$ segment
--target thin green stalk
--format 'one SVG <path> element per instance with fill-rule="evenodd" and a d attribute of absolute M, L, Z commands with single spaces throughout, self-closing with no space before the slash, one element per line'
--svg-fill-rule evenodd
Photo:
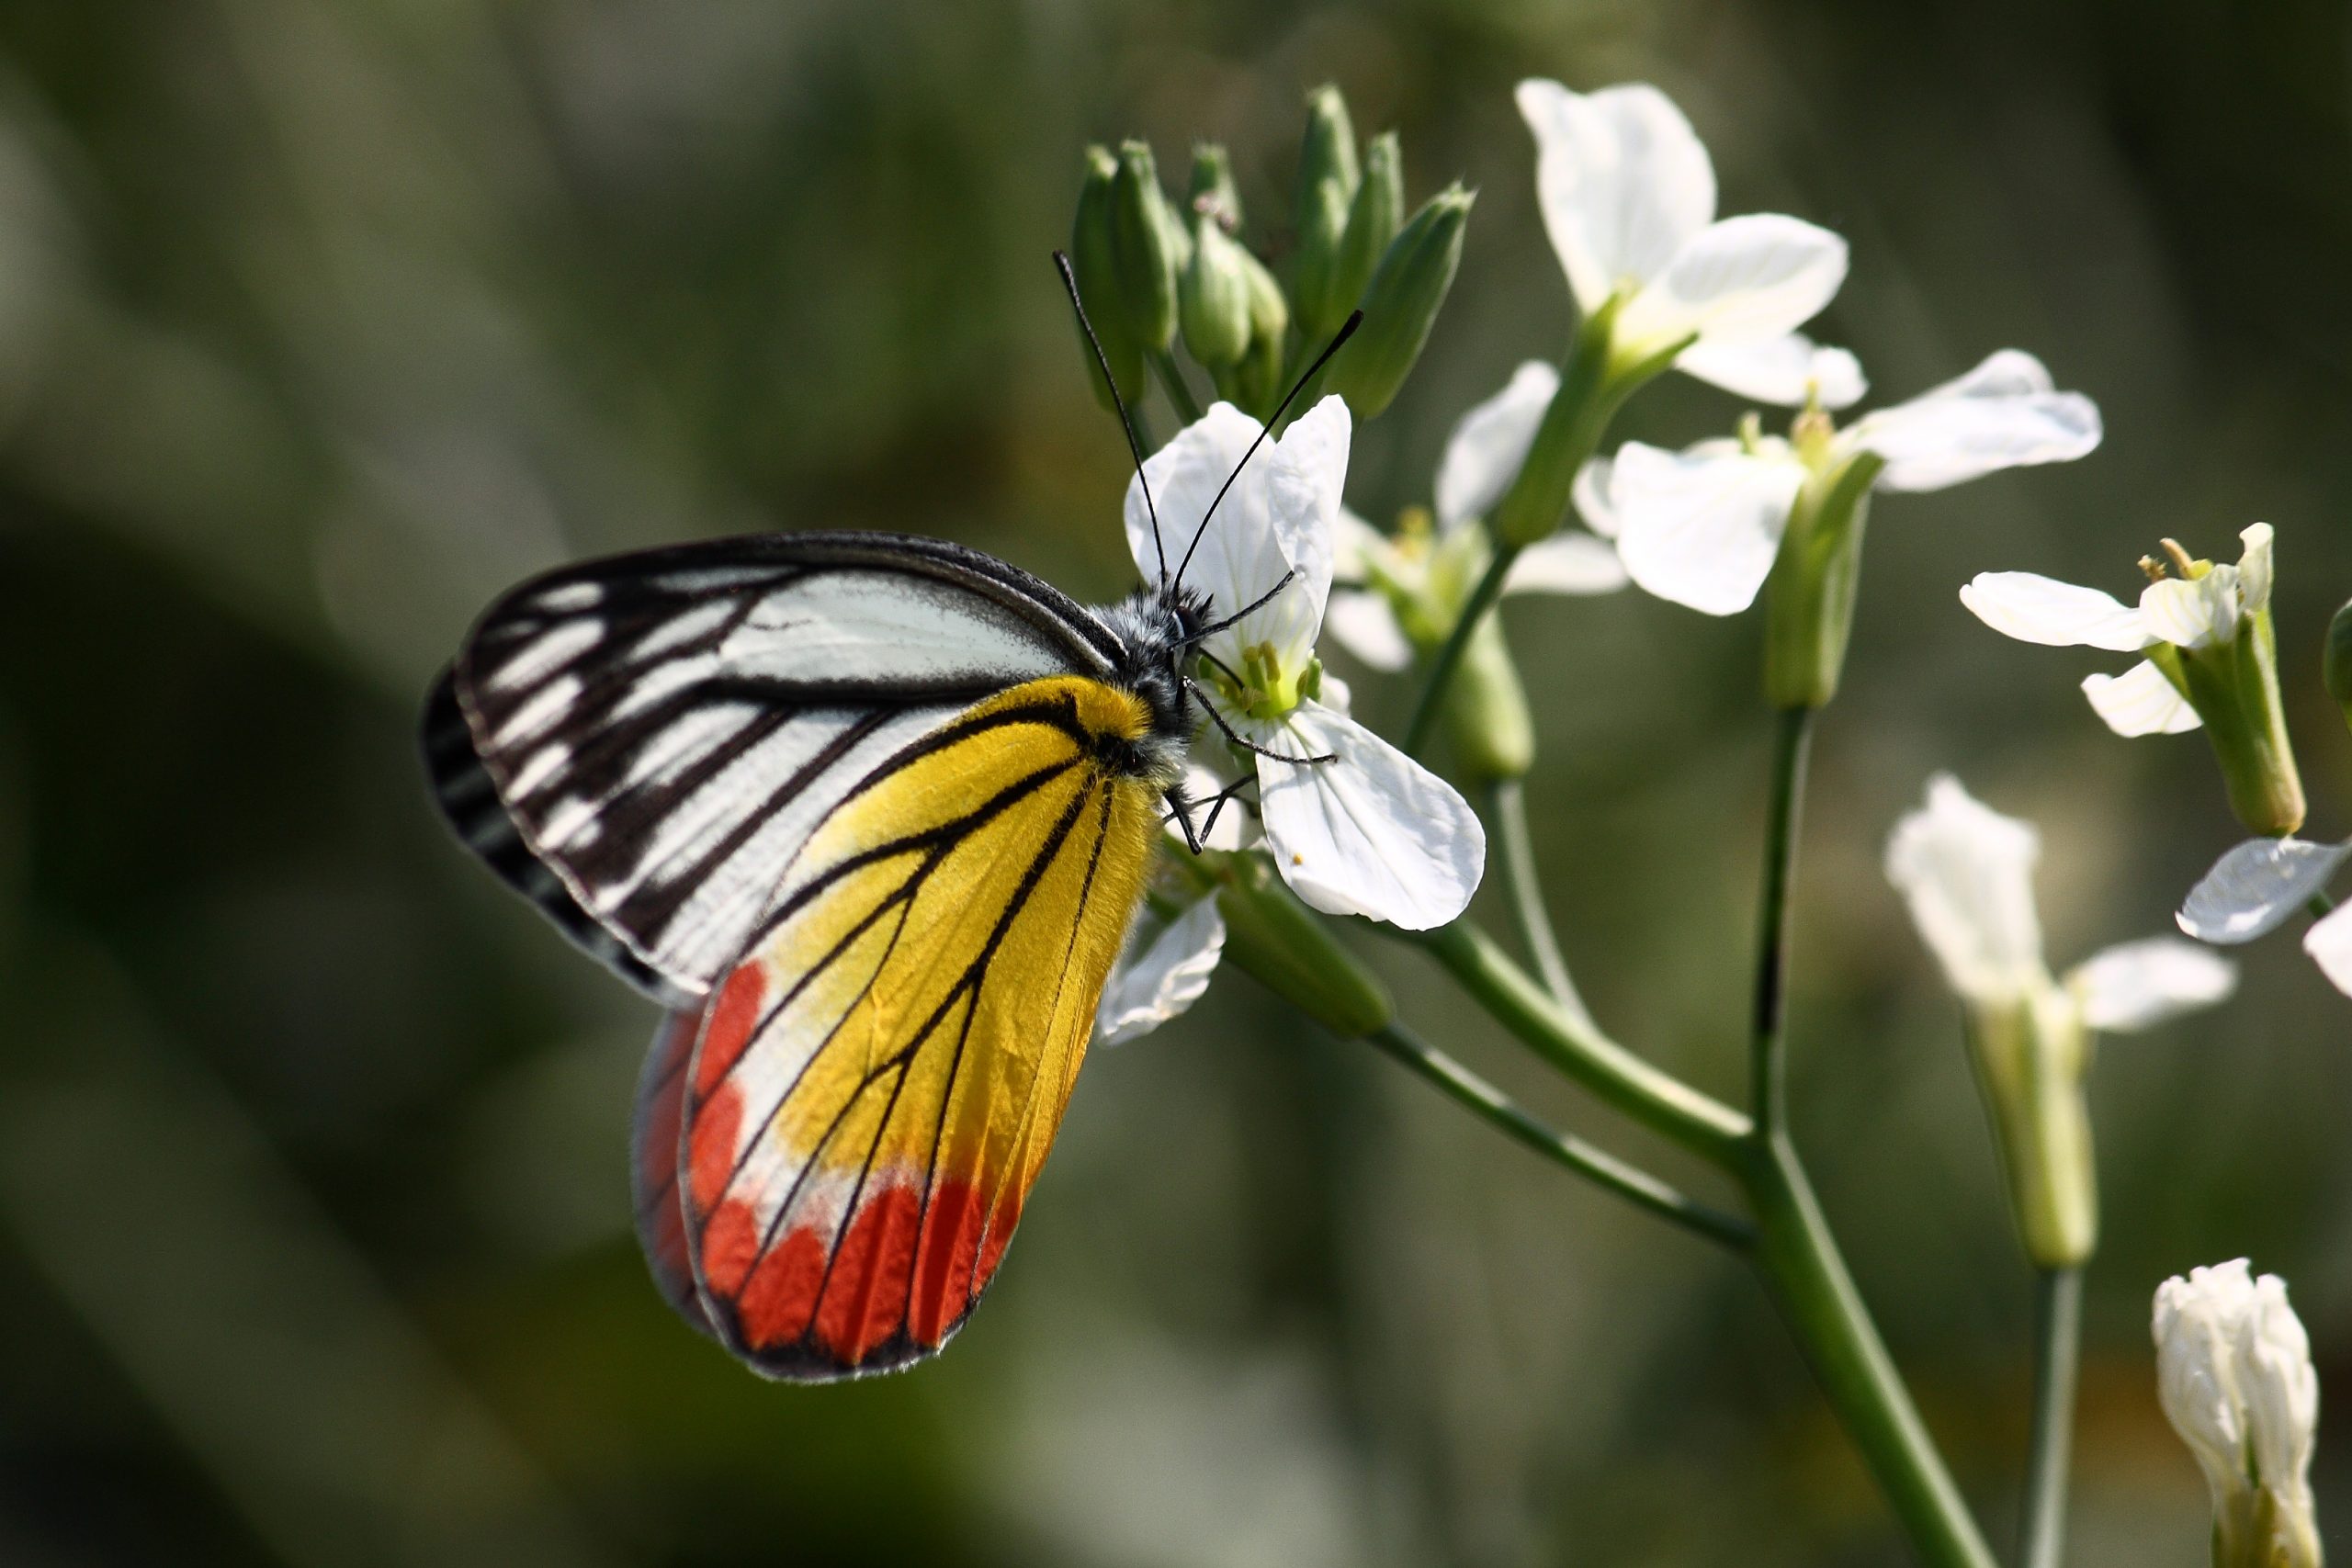
<path fill-rule="evenodd" d="M 2315 919 L 2324 918 L 2336 908 L 2336 902 L 2324 889 L 2313 893 L 2307 901 L 2306 907 Z"/>
<path fill-rule="evenodd" d="M 1759 1236 L 1749 1256 L 1796 1339 L 1835 1413 L 1860 1450 L 1927 1568 L 1996 1568 L 1992 1555 L 1933 1444 L 1846 1268 L 1792 1145 L 1784 1133 L 1754 1139 L 1744 1176 Z"/>
<path fill-rule="evenodd" d="M 1751 1056 L 1751 1091 L 1755 1129 L 1746 1145 L 1741 1173 L 1759 1230 L 1754 1258 L 1759 1275 L 1797 1339 L 1834 1411 L 1875 1476 L 1922 1558 L 1932 1568 L 1994 1568 L 1994 1560 L 1913 1404 L 1837 1247 L 1788 1132 L 1785 1066 L 1788 930 L 1813 712 L 1809 706 L 1778 711 L 1760 902 Z"/>
<path fill-rule="evenodd" d="M 2059 1568 L 2063 1560 L 2072 1429 L 2078 1369 L 2083 1284 L 2080 1267 L 2037 1270 L 2033 1405 L 2027 1481 L 2023 1500 L 2018 1562 L 2020 1568 Z"/>
<path fill-rule="evenodd" d="M 1444 1053 L 1421 1041 L 1401 1023 L 1394 1023 L 1366 1037 L 1451 1098 L 1520 1143 L 1640 1208 L 1713 1241 L 1739 1249 L 1752 1244 L 1756 1228 L 1741 1217 L 1697 1202 L 1658 1179 L 1581 1140 L 1545 1126 L 1504 1096 L 1495 1086 Z"/>
<path fill-rule="evenodd" d="M 1751 1131 L 1749 1118 L 1648 1063 L 1565 1010 L 1536 980 L 1513 963 L 1487 933 L 1466 919 L 1424 933 L 1405 933 L 1430 952 L 1485 1011 L 1559 1071 L 1640 1124 L 1723 1167 L 1733 1168 L 1743 1158 Z"/>
<path fill-rule="evenodd" d="M 1557 1005 L 1584 1031 L 1597 1033 L 1597 1027 L 1570 976 L 1553 930 L 1535 865 L 1526 814 L 1523 781 L 1517 779 L 1495 780 L 1490 788 L 1490 815 L 1499 844 L 1504 878 L 1521 935 L 1538 972 Z"/>
<path fill-rule="evenodd" d="M 1760 903 L 1751 1043 L 1750 1109 L 1760 1134 L 1769 1136 L 1786 1128 L 1785 1006 L 1789 963 L 1788 923 L 1814 708 L 1793 707 L 1778 711 Z"/>
<path fill-rule="evenodd" d="M 1508 571 L 1520 554 L 1520 547 L 1498 544 L 1485 573 L 1479 580 L 1452 630 L 1432 658 L 1405 733 L 1404 749 L 1409 756 L 1421 756 L 1442 707 L 1443 699 L 1476 627 L 1499 598 Z"/>
<path fill-rule="evenodd" d="M 1165 349 L 1149 352 L 1149 361 L 1171 405 L 1182 423 L 1189 425 L 1202 418 L 1202 410 L 1170 353 Z"/>

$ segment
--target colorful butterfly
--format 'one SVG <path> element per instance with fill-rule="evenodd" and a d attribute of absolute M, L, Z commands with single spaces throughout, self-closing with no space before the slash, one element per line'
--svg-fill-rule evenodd
<path fill-rule="evenodd" d="M 467 844 L 574 939 L 668 1008 L 638 1089 L 633 1166 L 639 1234 L 655 1277 L 681 1314 L 765 1375 L 816 1381 L 895 1369 L 936 1351 L 962 1324 L 994 1274 L 1059 1122 L 1169 808 L 1199 847 L 1182 775 L 1198 700 L 1186 669 L 1203 638 L 1237 621 L 1182 584 L 1184 562 L 1118 605 L 1089 610 L 1038 579 L 977 551 L 933 539 L 884 534 L 810 533 L 715 540 L 565 568 L 510 591 L 479 620 L 426 705 L 424 747 L 439 806 Z"/>

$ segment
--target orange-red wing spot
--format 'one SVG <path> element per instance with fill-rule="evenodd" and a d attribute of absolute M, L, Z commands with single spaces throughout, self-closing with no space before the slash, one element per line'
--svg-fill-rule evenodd
<path fill-rule="evenodd" d="M 1007 1189 L 989 1220 L 985 1235 L 978 1249 L 971 1292 L 975 1296 L 988 1284 L 1000 1263 L 1020 1217 L 1024 1195 L 1017 1180 Z"/>
<path fill-rule="evenodd" d="M 724 1203 L 710 1214 L 704 1230 L 701 1250 L 702 1273 L 706 1284 L 715 1295 L 732 1296 L 739 1291 L 759 1257 L 760 1227 L 755 1213 L 749 1204 L 736 1199 Z"/>
<path fill-rule="evenodd" d="M 763 966 L 755 961 L 740 964 L 728 978 L 711 1009 L 695 1067 L 695 1092 L 698 1097 L 708 1096 L 741 1055 L 752 1036 L 765 992 Z"/>
<path fill-rule="evenodd" d="M 737 1155 L 737 1141 L 743 1111 L 741 1089 L 731 1082 L 695 1111 L 688 1137 L 691 1196 L 695 1213 L 707 1213 L 723 1195 L 733 1174 Z"/>
<path fill-rule="evenodd" d="M 894 1184 L 867 1195 L 860 1203 L 842 1238 L 814 1326 L 819 1340 L 846 1365 L 856 1365 L 900 1327 L 922 1210 L 921 1194 L 911 1187 Z"/>
<path fill-rule="evenodd" d="M 735 1303 L 742 1339 L 751 1349 L 766 1350 L 798 1338 L 808 1331 L 824 1283 L 828 1251 L 817 1232 L 801 1226 L 786 1233 L 759 1261 Z"/>
<path fill-rule="evenodd" d="M 935 1347 L 968 1306 L 983 1218 L 978 1189 L 965 1180 L 941 1180 L 934 1188 L 923 1226 L 908 1322 L 910 1336 L 922 1346 Z"/>

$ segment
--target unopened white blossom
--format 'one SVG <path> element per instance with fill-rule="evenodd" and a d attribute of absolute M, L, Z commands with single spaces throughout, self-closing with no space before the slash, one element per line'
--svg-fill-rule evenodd
<path fill-rule="evenodd" d="M 1715 175 L 1707 152 L 1679 108 L 1654 85 L 1630 83 L 1580 95 L 1551 80 L 1522 81 L 1516 97 L 1538 145 L 1537 194 L 1546 231 L 1580 310 L 1589 319 L 1614 304 L 1613 344 L 1620 361 L 1645 359 L 1686 343 L 1673 363 L 1685 372 L 1757 400 L 1795 405 L 1812 394 L 1832 408 L 1858 400 L 1864 388 L 1859 367 L 1843 351 L 1817 349 L 1794 331 L 1827 305 L 1847 276 L 1848 246 L 1836 233 L 1792 217 L 1763 213 L 1718 220 Z"/>
<path fill-rule="evenodd" d="M 2161 1406 L 2205 1474 L 2214 1502 L 2214 1568 L 2319 1568 L 2321 1552 L 2308 1474 L 2316 1436 L 2319 1388 L 2305 1330 L 2289 1303 L 2285 1282 L 2274 1274 L 2255 1278 L 2244 1258 L 2168 1279 L 2155 1292 L 2153 1324 Z"/>
<path fill-rule="evenodd" d="M 1329 913 L 1357 914 L 1416 931 L 1448 923 L 1465 908 L 1484 869 L 1485 834 L 1476 816 L 1453 788 L 1352 718 L 1329 695 L 1315 649 L 1332 581 L 1335 537 L 1351 432 L 1345 402 L 1328 396 L 1281 435 L 1256 446 L 1262 426 L 1230 404 L 1220 402 L 1146 462 L 1142 478 L 1130 483 L 1124 516 L 1137 569 L 1154 576 L 1159 557 L 1143 487 L 1148 481 L 1171 560 L 1193 550 L 1184 582 L 1206 592 L 1218 616 L 1261 604 L 1203 642 L 1204 692 L 1225 726 L 1253 747 L 1261 822 L 1272 860 L 1285 882 L 1309 905 Z"/>

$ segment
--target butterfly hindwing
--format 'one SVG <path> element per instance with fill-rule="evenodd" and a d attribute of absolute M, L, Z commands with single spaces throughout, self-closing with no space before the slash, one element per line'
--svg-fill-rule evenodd
<path fill-rule="evenodd" d="M 937 540 L 877 534 L 763 535 L 640 553 L 559 570 L 509 592 L 481 618 L 427 708 L 425 745 L 438 798 L 460 835 L 579 942 L 670 1007 L 706 996 L 769 902 L 794 852 L 847 790 L 888 758 L 975 701 L 1024 680 L 1109 672 L 1118 647 L 1100 621 L 1049 585 L 981 554 Z"/>
<path fill-rule="evenodd" d="M 769 1375 L 823 1379 L 888 1369 L 935 1350 L 959 1325 L 991 1277 L 1055 1133 L 1092 1027 L 1102 987 L 1136 902 L 1158 830 L 1156 798 L 1130 761 L 1150 716 L 1137 697 L 1088 678 L 1057 677 L 1026 682 L 967 708 L 867 772 L 808 839 L 707 1011 L 685 1087 L 680 1166 L 687 1249 L 715 1327 L 730 1348 Z"/>

